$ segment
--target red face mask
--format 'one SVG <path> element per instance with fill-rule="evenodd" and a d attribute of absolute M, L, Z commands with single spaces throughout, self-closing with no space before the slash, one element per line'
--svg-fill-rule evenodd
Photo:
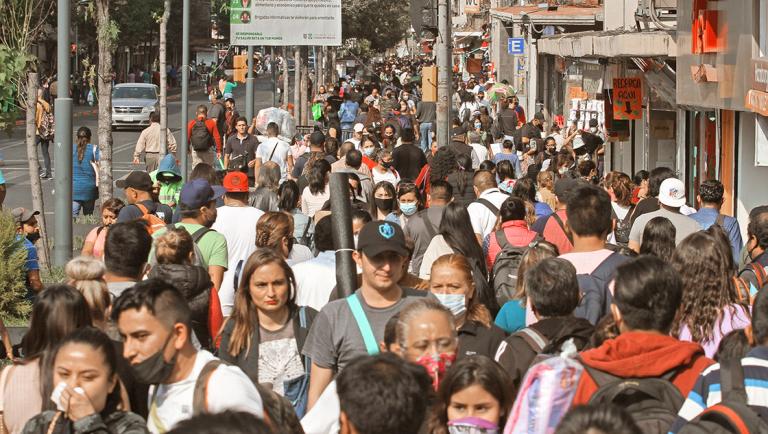
<path fill-rule="evenodd" d="M 433 381 L 433 388 L 437 391 L 440 382 L 444 376 L 447 370 L 456 360 L 456 353 L 441 353 L 439 354 L 426 354 L 416 360 L 416 363 L 426 368 Z"/>

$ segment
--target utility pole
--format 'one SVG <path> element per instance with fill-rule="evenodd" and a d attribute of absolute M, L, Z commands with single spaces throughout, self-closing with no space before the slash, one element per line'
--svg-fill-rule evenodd
<path fill-rule="evenodd" d="M 178 150 L 182 168 L 182 175 L 185 180 L 189 171 L 187 129 L 187 124 L 189 119 L 188 106 L 189 82 L 190 55 L 189 50 L 190 12 L 190 0 L 183 0 L 183 4 L 182 23 L 183 27 L 182 44 L 182 83 L 181 106 L 181 119 L 180 142 Z"/>
<path fill-rule="evenodd" d="M 254 63 L 254 46 L 248 46 L 247 55 L 247 64 L 246 93 L 246 106 L 245 115 L 249 125 L 253 118 L 254 104 L 254 79 L 253 75 Z"/>
<path fill-rule="evenodd" d="M 71 26 L 70 5 L 70 0 L 58 0 L 57 5 L 57 78 L 58 96 L 55 101 L 56 122 L 55 127 L 55 196 L 55 205 L 54 264 L 64 266 L 72 256 L 73 245 L 72 236 L 72 101 L 70 97 L 70 45 L 69 30 Z"/>
<path fill-rule="evenodd" d="M 283 49 L 283 60 L 282 64 L 283 72 L 283 84 L 282 103 L 282 107 L 287 110 L 289 91 L 289 85 L 290 85 L 288 69 L 288 59 L 289 47 L 285 46 Z"/>
<path fill-rule="evenodd" d="M 436 131 L 436 135 L 438 146 L 447 146 L 450 142 L 450 110 L 452 77 L 452 51 L 451 22 L 450 5 L 449 0 L 438 0 L 438 35 L 435 46 L 436 50 L 438 71 L 437 76 Z"/>
<path fill-rule="evenodd" d="M 270 71 L 272 75 L 273 91 L 273 102 L 272 107 L 277 107 L 277 93 L 276 72 L 276 68 L 277 64 L 275 58 L 275 50 L 273 45 L 270 50 Z M 247 120 L 250 124 L 251 119 Z"/>
<path fill-rule="evenodd" d="M 301 46 L 296 46 L 294 49 L 294 118 L 297 125 L 300 125 L 301 115 L 301 63 L 302 65 L 301 56 Z"/>
<path fill-rule="evenodd" d="M 301 117 L 300 115 L 301 125 L 308 125 L 308 113 L 309 109 L 307 104 L 308 100 L 307 91 L 308 93 L 308 80 L 309 76 L 308 65 L 308 57 L 309 47 L 302 47 L 302 62 L 300 70 L 301 74 L 300 83 L 301 88 L 299 94 L 300 95 Z"/>

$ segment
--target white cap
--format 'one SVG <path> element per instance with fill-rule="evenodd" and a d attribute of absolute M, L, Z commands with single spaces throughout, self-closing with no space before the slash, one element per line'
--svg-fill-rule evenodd
<path fill-rule="evenodd" d="M 353 126 L 353 130 L 355 133 L 359 133 L 364 131 L 365 127 L 364 124 L 360 123 L 358 123 Z"/>
<path fill-rule="evenodd" d="M 686 202 L 685 191 L 685 185 L 681 180 L 674 178 L 668 178 L 661 183 L 658 199 L 661 204 L 671 207 L 676 208 L 683 206 Z"/>

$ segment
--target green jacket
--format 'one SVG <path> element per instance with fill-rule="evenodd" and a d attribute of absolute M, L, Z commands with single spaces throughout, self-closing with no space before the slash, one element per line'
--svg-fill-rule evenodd
<path fill-rule="evenodd" d="M 57 421 L 56 426 L 53 432 L 57 434 L 63 433 L 68 434 L 149 434 L 146 423 L 142 417 L 133 413 L 116 411 L 104 419 L 100 414 L 96 413 L 74 422 L 61 415 Z M 46 434 L 57 411 L 46 411 L 39 414 L 28 421 L 21 434 Z"/>

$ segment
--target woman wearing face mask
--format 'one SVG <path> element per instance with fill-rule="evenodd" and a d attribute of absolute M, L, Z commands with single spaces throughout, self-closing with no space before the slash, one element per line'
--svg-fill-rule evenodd
<path fill-rule="evenodd" d="M 267 212 L 258 219 L 256 229 L 256 248 L 263 248 L 265 247 L 274 249 L 282 255 L 289 265 L 299 263 L 313 258 L 314 256 L 309 248 L 296 242 L 296 240 L 293 236 L 294 230 L 294 226 L 292 216 L 284 212 Z"/>
<path fill-rule="evenodd" d="M 493 323 L 493 319 L 491 313 L 478 299 L 472 274 L 473 270 L 465 257 L 457 254 L 448 254 L 440 257 L 433 263 L 430 276 L 430 292 L 447 308 L 453 313 L 459 340 L 457 355 L 459 359 L 469 355 L 475 354 L 493 357 L 498 347 L 505 337 L 505 333 Z"/>
<path fill-rule="evenodd" d="M 391 151 L 387 149 L 379 149 L 375 156 L 375 160 L 377 164 L 372 170 L 373 183 L 379 183 L 386 180 L 396 187 L 400 180 L 400 176 L 393 166 L 393 156 Z"/>
<path fill-rule="evenodd" d="M 501 160 L 496 166 L 496 170 L 497 178 L 500 180 L 498 186 L 501 191 L 511 194 L 513 189 L 516 182 L 516 175 L 512 163 L 508 160 Z"/>
<path fill-rule="evenodd" d="M 433 380 L 435 391 L 456 359 L 456 352 L 459 344 L 453 316 L 450 311 L 437 301 L 433 299 L 424 298 L 413 302 L 406 306 L 399 314 L 396 327 L 396 336 L 400 354 L 407 361 L 421 365 L 425 367 Z"/>
<path fill-rule="evenodd" d="M 16 434 L 21 433 L 23 428 L 28 421 L 43 410 L 50 395 L 41 395 L 41 369 L 44 373 L 43 360 L 47 360 L 64 337 L 74 330 L 91 325 L 90 309 L 83 295 L 75 289 L 66 285 L 54 285 L 47 288 L 40 293 L 32 309 L 29 329 L 22 342 L 23 359 L 4 370 L 2 380 L 0 380 L 0 391 L 3 395 L 4 406 L 3 411 L 3 421 L 9 433 Z"/>
<path fill-rule="evenodd" d="M 421 196 L 420 192 L 413 183 L 402 183 L 398 185 L 397 193 L 399 217 L 398 219 L 401 227 L 405 228 L 410 218 L 423 208 Z"/>
<path fill-rule="evenodd" d="M 371 135 L 365 135 L 361 143 L 361 148 L 363 155 L 362 159 L 364 164 L 371 170 L 378 164 L 374 161 L 376 153 L 379 148 L 378 143 L 373 139 Z"/>
<path fill-rule="evenodd" d="M 490 358 L 479 356 L 472 356 L 457 362 L 448 373 L 440 385 L 437 404 L 428 424 L 430 434 L 462 434 L 466 433 L 483 434 L 496 434 L 501 432 L 515 399 L 508 374 Z"/>
<path fill-rule="evenodd" d="M 101 209 L 102 224 L 89 232 L 84 242 L 81 254 L 87 256 L 92 256 L 98 259 L 102 259 L 104 254 L 104 245 L 109 226 L 116 222 L 117 217 L 121 209 L 125 205 L 123 201 L 117 198 L 111 198 L 102 204 Z"/>
<path fill-rule="evenodd" d="M 137 414 L 118 410 L 122 400 L 117 370 L 117 355 L 109 338 L 104 332 L 92 327 L 84 327 L 74 331 L 63 339 L 51 356 L 51 362 L 44 375 L 44 393 L 52 399 L 50 407 L 59 409 L 45 411 L 32 418 L 24 427 L 23 434 L 68 433 L 74 434 L 97 433 L 124 434 L 143 434 L 148 432 L 145 420 Z M 60 384 L 65 387 L 59 394 L 53 391 L 59 390 Z M 53 397 L 58 397 L 54 404 Z"/>
<path fill-rule="evenodd" d="M 270 249 L 259 249 L 251 255 L 243 267 L 243 271 L 239 280 L 234 309 L 232 315 L 224 325 L 219 353 L 222 360 L 240 367 L 255 384 L 270 384 L 272 391 L 287 398 L 293 404 L 298 416 L 302 417 L 305 411 L 309 377 L 309 361 L 300 355 L 310 327 L 317 312 L 309 307 L 297 307 L 296 302 L 296 281 L 292 270 L 278 253 Z"/>
<path fill-rule="evenodd" d="M 385 220 L 390 221 L 395 223 L 399 223 L 399 219 L 396 213 L 394 212 L 396 204 L 395 198 L 396 194 L 395 188 L 389 181 L 378 182 L 374 187 L 373 192 L 373 199 L 369 201 L 371 208 L 370 213 L 374 221 Z"/>

